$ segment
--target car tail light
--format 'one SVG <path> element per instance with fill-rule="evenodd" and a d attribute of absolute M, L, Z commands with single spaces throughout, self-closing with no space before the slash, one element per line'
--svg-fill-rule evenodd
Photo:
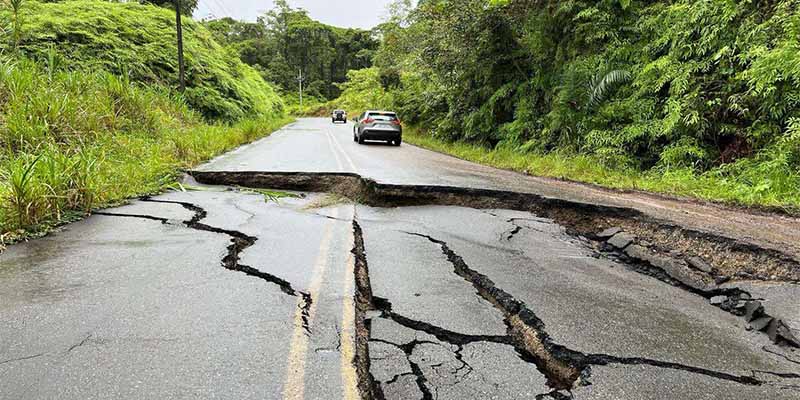
<path fill-rule="evenodd" d="M 363 121 L 364 124 L 371 124 L 375 122 L 375 120 L 371 118 L 368 118 Z"/>
<path fill-rule="evenodd" d="M 396 119 L 392 121 L 392 124 L 400 126 L 402 125 L 400 120 L 398 119 Z"/>

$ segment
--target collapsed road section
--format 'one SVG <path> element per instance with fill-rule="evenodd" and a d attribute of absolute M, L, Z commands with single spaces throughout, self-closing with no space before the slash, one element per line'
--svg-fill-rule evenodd
<path fill-rule="evenodd" d="M 201 183 L 213 185 L 227 185 L 274 189 L 336 193 L 364 204 L 379 207 L 431 205 L 460 206 L 484 209 L 496 208 L 525 211 L 554 221 L 570 230 L 574 235 L 596 238 L 598 234 L 608 229 L 619 228 L 636 235 L 637 243 L 657 252 L 679 254 L 686 259 L 699 258 L 715 268 L 708 273 L 711 279 L 717 281 L 734 278 L 800 283 L 800 260 L 778 250 L 760 247 L 738 239 L 676 226 L 673 222 L 655 219 L 633 209 L 603 206 L 545 197 L 535 194 L 460 187 L 417 185 L 397 185 L 380 183 L 353 173 L 259 172 L 227 172 L 193 171 L 189 174 Z"/>

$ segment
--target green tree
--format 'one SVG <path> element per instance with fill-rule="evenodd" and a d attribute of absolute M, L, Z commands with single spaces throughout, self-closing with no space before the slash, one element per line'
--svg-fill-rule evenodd
<path fill-rule="evenodd" d="M 244 62 L 257 68 L 265 78 L 275 83 L 289 93 L 295 93 L 297 86 L 297 74 L 302 70 L 309 94 L 315 97 L 331 99 L 339 95 L 340 90 L 336 85 L 345 81 L 349 70 L 366 68 L 372 65 L 373 54 L 379 46 L 379 42 L 370 31 L 332 27 L 311 19 L 304 10 L 291 8 L 286 1 L 278 0 L 273 9 L 264 14 L 254 23 L 242 22 L 227 18 L 206 23 L 217 39 L 236 51 Z"/>

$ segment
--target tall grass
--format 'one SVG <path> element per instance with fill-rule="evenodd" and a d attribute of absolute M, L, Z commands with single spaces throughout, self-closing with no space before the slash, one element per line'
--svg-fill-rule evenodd
<path fill-rule="evenodd" d="M 42 67 L 26 59 L 15 60 L 0 60 L 0 188 L 0 235 L 6 238 L 45 229 L 69 216 L 140 194 L 156 192 L 173 184 L 181 169 L 189 168 L 232 148 L 265 135 L 287 122 L 283 114 L 247 119 L 234 124 L 209 123 L 190 109 L 182 98 L 158 86 L 143 86 L 106 72 L 74 72 L 57 70 L 55 60 Z"/>

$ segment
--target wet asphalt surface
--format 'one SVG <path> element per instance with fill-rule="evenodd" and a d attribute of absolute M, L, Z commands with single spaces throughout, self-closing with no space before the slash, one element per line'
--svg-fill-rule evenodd
<path fill-rule="evenodd" d="M 639 273 L 566 233 L 562 227 L 529 213 L 441 206 L 378 208 L 350 204 L 315 193 L 273 201 L 258 193 L 209 186 L 200 190 L 170 193 L 102 212 L 44 238 L 10 247 L 0 258 L 0 399 L 221 398 L 356 399 L 358 375 L 353 363 L 355 330 L 354 219 L 362 230 L 371 291 L 378 309 L 368 312 L 370 374 L 384 399 L 529 399 L 542 398 L 611 399 L 795 399 L 800 396 L 800 353 L 773 345 L 765 335 L 747 331 L 745 321 L 708 304 L 706 299 Z M 358 145 L 351 141 L 351 125 L 331 125 L 329 119 L 302 120 L 266 139 L 208 163 L 203 170 L 354 172 L 386 182 L 479 186 L 502 185 L 476 172 L 479 168 L 410 146 Z M 565 350 L 595 360 L 573 391 L 553 391 L 545 371 L 510 339 L 507 315 L 458 272 L 466 268 L 490 279 L 496 287 L 526 305 L 541 323 L 537 331 Z M 753 294 L 764 297 L 790 324 L 800 320 L 797 285 L 744 283 Z M 759 384 L 748 384 L 744 377 L 755 377 Z"/>

